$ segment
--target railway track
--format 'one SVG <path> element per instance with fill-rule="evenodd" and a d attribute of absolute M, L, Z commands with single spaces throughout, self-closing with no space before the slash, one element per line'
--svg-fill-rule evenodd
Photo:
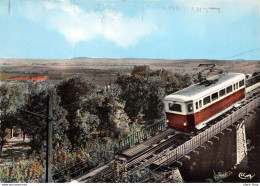
<path fill-rule="evenodd" d="M 141 152 L 136 155 L 135 155 L 128 160 L 127 159 L 124 163 L 127 167 L 128 171 L 132 171 L 134 170 L 136 165 L 140 165 L 151 160 L 153 158 L 160 155 L 160 154 L 173 148 L 186 141 L 188 138 L 179 134 L 175 134 L 171 135 L 166 138 L 162 139 L 158 142 L 153 144 L 151 144 L 150 148 Z M 114 170 L 109 168 L 102 172 L 102 179 L 107 179 L 112 178 L 112 177 Z M 85 182 L 87 180 L 81 180 L 81 182 Z M 171 129 L 166 129 L 169 130 L 173 130 Z"/>
<path fill-rule="evenodd" d="M 175 134 L 173 135 L 168 137 L 168 139 L 163 139 L 158 143 L 154 144 L 153 147 L 141 153 L 136 157 L 127 162 L 127 167 L 131 169 L 132 168 L 137 164 L 141 162 L 149 161 L 152 157 L 157 156 L 162 152 L 179 144 L 180 143 L 184 143 L 182 142 L 186 141 L 185 137 L 180 135 L 181 134 Z"/>
<path fill-rule="evenodd" d="M 165 155 L 166 153 L 170 151 L 189 140 L 190 136 L 177 133 L 174 133 L 169 136 L 161 138 L 159 141 L 150 144 L 150 147 L 139 152 L 128 159 L 123 157 L 123 162 L 127 167 L 129 174 L 133 173 L 136 171 L 146 167 L 150 165 L 160 157 Z M 246 99 L 239 105 L 228 111 L 224 113 L 220 116 L 213 120 L 208 123 L 207 126 L 197 132 L 196 135 L 204 131 L 208 128 L 217 123 L 217 122 L 243 107 L 253 100 L 260 96 L 260 88 L 258 87 L 251 91 L 246 93 Z M 112 181 L 113 183 L 113 175 L 115 170 L 112 163 L 103 170 L 98 173 L 94 176 L 81 179 L 78 179 L 79 182 L 95 182 L 101 176 L 103 180 Z M 121 166 L 119 170 L 121 172 L 123 168 Z M 166 130 L 171 130 L 170 128 Z"/>

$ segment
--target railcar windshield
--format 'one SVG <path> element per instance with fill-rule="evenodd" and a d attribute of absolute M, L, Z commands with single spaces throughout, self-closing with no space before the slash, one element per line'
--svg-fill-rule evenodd
<path fill-rule="evenodd" d="M 193 111 L 193 107 L 192 103 L 191 103 L 187 105 L 187 108 L 188 112 L 192 112 Z"/>
<path fill-rule="evenodd" d="M 173 103 L 169 103 L 169 110 L 172 111 L 178 112 L 182 112 L 182 108 L 180 104 Z"/>

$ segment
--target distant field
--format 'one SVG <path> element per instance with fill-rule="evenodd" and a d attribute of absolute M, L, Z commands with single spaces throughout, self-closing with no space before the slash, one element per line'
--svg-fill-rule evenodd
<path fill-rule="evenodd" d="M 62 59 L 56 59 L 52 60 L 48 59 L 26 59 L 4 58 L 0 58 L 0 65 L 1 81 L 5 81 L 12 77 L 33 76 L 47 76 L 51 79 L 59 80 L 68 78 L 74 75 L 83 73 L 88 75 L 90 79 L 99 84 L 107 83 L 115 77 L 118 71 L 130 72 L 135 65 L 148 65 L 152 69 L 161 69 L 163 68 L 176 73 L 185 73 L 192 74 L 196 72 L 199 64 L 216 64 L 217 67 L 229 72 L 236 72 L 250 74 L 260 69 L 260 60 L 253 60 L 249 61 L 245 60 L 207 60 L 203 59 L 189 60 L 191 59 L 183 60 L 175 60 L 153 59 L 137 59 L 125 58 L 121 59 L 93 58 L 84 58 Z"/>

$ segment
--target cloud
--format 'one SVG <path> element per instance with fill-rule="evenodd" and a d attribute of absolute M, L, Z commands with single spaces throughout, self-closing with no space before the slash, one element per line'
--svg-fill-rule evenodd
<path fill-rule="evenodd" d="M 228 19 L 233 18 L 237 18 L 254 12 L 255 7 L 256 7 L 260 6 L 260 0 L 173 0 L 171 1 L 181 6 L 197 7 L 212 8 L 220 8 L 220 12 L 225 14 L 229 14 L 229 17 L 226 18 Z M 231 14 L 232 16 L 231 18 L 230 16 Z"/>
<path fill-rule="evenodd" d="M 224 37 L 226 37 L 226 34 L 230 32 L 234 32 L 230 37 L 234 37 L 238 34 L 243 32 L 240 30 L 234 30 L 235 26 L 237 28 L 241 27 L 243 29 L 244 25 L 249 21 L 252 21 L 252 17 L 257 19 L 260 14 L 257 14 L 258 6 L 260 11 L 260 0 L 199 0 L 172 0 L 171 2 L 180 9 L 186 9 L 186 13 L 184 10 L 181 18 L 176 21 L 182 21 L 186 24 L 183 25 L 184 34 L 185 32 L 189 35 L 197 35 L 201 37 L 210 32 L 215 33 L 215 32 L 220 34 Z M 195 10 L 201 10 L 199 11 L 190 11 L 194 9 Z M 256 26 L 251 29 L 258 28 Z M 179 22 L 177 25 L 181 25 Z M 247 19 L 248 21 L 244 21 Z"/>
<path fill-rule="evenodd" d="M 150 35 L 158 29 L 157 25 L 150 20 L 142 21 L 139 15 L 132 16 L 130 17 L 116 10 L 112 7 L 108 7 L 102 4 L 99 4 L 90 9 L 83 9 L 76 5 L 66 0 L 61 3 L 48 1 L 34 2 L 31 1 L 26 3 L 20 10 L 21 12 L 26 18 L 36 22 L 43 22 L 47 28 L 55 30 L 64 36 L 71 44 L 93 40 L 102 37 L 113 42 L 117 45 L 124 48 L 132 47 L 138 44 L 138 43 L 142 38 Z"/>
<path fill-rule="evenodd" d="M 236 8 L 238 6 L 246 6 L 252 4 L 259 4 L 260 2 L 259 0 L 225 0 L 172 0 L 172 2 L 179 3 L 184 5 L 199 6 L 223 6 L 231 8 L 231 7 Z"/>

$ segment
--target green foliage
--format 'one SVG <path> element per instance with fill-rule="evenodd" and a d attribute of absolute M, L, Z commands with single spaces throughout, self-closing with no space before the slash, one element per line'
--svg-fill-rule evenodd
<path fill-rule="evenodd" d="M 35 183 L 44 182 L 44 174 L 45 176 L 44 170 L 43 163 L 42 159 L 38 156 L 34 157 L 31 157 L 27 160 L 25 160 L 23 156 L 19 162 L 13 163 L 8 163 L 4 165 L 0 166 L 0 182 L 3 183 L 9 182 L 14 183 L 30 183 L 34 182 Z"/>
<path fill-rule="evenodd" d="M 96 85 L 89 81 L 86 77 L 82 76 L 77 76 L 77 77 L 66 80 L 56 86 L 57 89 L 57 93 L 60 97 L 61 101 L 60 105 L 63 106 L 68 112 L 67 119 L 71 124 L 75 119 L 77 110 L 78 110 L 81 103 L 81 97 L 93 93 L 94 90 L 95 92 L 96 86 Z"/>
<path fill-rule="evenodd" d="M 131 73 L 131 76 L 136 77 L 148 77 L 150 73 L 151 70 L 150 70 L 149 66 L 144 65 L 142 66 L 134 66 L 134 67 Z"/>
<path fill-rule="evenodd" d="M 152 71 L 146 66 L 135 66 L 131 74 L 131 76 L 127 75 L 119 75 L 115 82 L 122 88 L 122 92 L 120 95 L 121 99 L 126 102 L 125 107 L 125 111 L 131 120 L 132 123 L 137 122 L 141 123 L 144 121 L 148 124 L 152 124 L 164 118 L 164 107 L 163 100 L 166 95 L 174 92 L 190 85 L 190 80 L 188 75 L 184 75 L 176 74 L 174 75 L 163 69 L 161 70 Z"/>
<path fill-rule="evenodd" d="M 129 125 L 130 121 L 127 115 L 124 110 L 125 104 L 122 100 L 121 102 L 119 95 L 121 94 L 121 90 L 119 86 L 117 85 L 112 84 L 109 88 L 104 91 L 104 94 L 107 101 L 106 104 L 107 110 L 108 108 L 107 113 L 109 128 L 110 131 L 113 135 L 115 137 L 118 139 L 119 139 L 126 136 L 130 131 Z"/>
<path fill-rule="evenodd" d="M 254 72 L 252 75 L 252 77 L 260 75 L 260 72 Z"/>
<path fill-rule="evenodd" d="M 161 69 L 154 71 L 149 74 L 154 77 L 158 77 L 162 78 L 163 84 L 164 82 L 164 87 L 166 95 L 170 94 L 179 90 L 190 85 L 190 83 L 189 76 L 186 77 L 186 79 L 182 76 L 184 75 L 177 74 L 173 74 L 164 69 Z"/>
<path fill-rule="evenodd" d="M 55 182 L 62 181 L 64 182 L 70 180 L 68 179 L 80 173 L 76 170 L 81 169 L 88 170 L 99 165 L 101 165 L 113 159 L 115 155 L 114 150 L 116 143 L 110 138 L 102 138 L 89 140 L 85 148 L 79 148 L 75 150 L 70 149 L 67 141 L 63 141 L 60 145 L 54 147 L 52 162 L 51 162 L 53 177 Z M 28 183 L 33 182 L 45 182 L 45 154 L 40 154 L 36 155 L 31 155 L 27 161 L 24 155 L 22 156 L 20 161 L 16 162 L 10 162 L 0 166 L 0 182 L 24 182 Z"/>
<path fill-rule="evenodd" d="M 82 106 L 83 102 L 89 95 L 93 95 L 96 89 L 96 85 L 91 82 L 84 77 L 78 76 L 79 77 L 72 78 L 68 80 L 64 81 L 56 86 L 57 90 L 57 95 L 59 96 L 61 101 L 60 104 L 67 112 L 66 118 L 69 123 L 68 128 L 66 131 L 68 138 L 71 142 L 73 149 L 81 145 L 84 138 L 89 138 L 89 132 L 95 129 L 95 126 L 99 124 L 100 121 L 98 121 L 96 116 L 91 115 L 91 112 L 87 113 L 82 112 Z"/>
<path fill-rule="evenodd" d="M 256 148 L 252 145 L 251 144 L 251 140 L 249 139 L 247 139 L 247 150 L 248 152 L 254 150 Z"/>
<path fill-rule="evenodd" d="M 135 120 L 142 109 L 143 105 L 144 99 L 148 92 L 143 79 L 138 78 L 131 76 L 124 75 L 120 75 L 117 79 L 116 82 L 121 88 L 122 89 L 122 93 L 120 96 L 122 100 L 125 100 L 125 110 L 131 121 L 134 121 Z"/>
<path fill-rule="evenodd" d="M 66 104 L 69 103 L 67 99 L 67 94 L 61 91 L 65 89 L 64 87 L 71 89 L 76 89 L 80 87 L 79 92 L 75 91 L 69 93 L 72 101 L 68 107 L 64 106 L 68 113 L 68 117 L 67 118 L 70 123 L 68 132 L 68 137 L 74 148 L 81 146 L 85 147 L 88 141 L 92 139 L 91 133 L 98 130 L 105 136 L 109 136 L 119 138 L 126 136 L 129 132 L 129 128 L 128 123 L 130 122 L 124 110 L 124 102 L 120 100 L 119 96 L 121 92 L 120 86 L 112 85 L 108 88 L 100 90 L 86 79 L 77 77 L 64 82 L 57 86 L 58 87 L 58 91 L 61 97 L 61 100 L 66 100 Z M 84 87 L 85 93 L 82 89 L 83 85 Z"/>
<path fill-rule="evenodd" d="M 218 172 L 216 173 L 213 169 L 213 178 L 210 178 L 206 179 L 206 181 L 211 183 L 216 182 L 221 183 L 223 182 L 223 178 L 224 179 L 231 175 L 232 173 L 230 171 L 226 172 L 227 171 L 222 172 Z"/>
<path fill-rule="evenodd" d="M 16 107 L 24 104 L 24 87 L 14 84 L 1 84 L 0 89 L 0 109 L 1 107 L 0 114 L 1 119 L 0 124 L 0 132 L 1 152 L 5 142 L 6 130 L 8 128 L 12 128 L 15 122 L 15 118 L 14 114 L 16 113 Z"/>
<path fill-rule="evenodd" d="M 53 99 L 52 100 L 53 126 L 53 144 L 55 145 L 61 142 L 62 139 L 66 139 L 66 131 L 68 127 L 68 124 L 65 117 L 67 113 L 63 108 L 59 106 L 60 100 L 56 93 L 54 87 L 50 84 L 46 82 L 37 82 L 29 86 L 29 93 L 25 97 L 25 104 L 21 108 L 24 110 L 45 115 L 47 108 L 47 95 L 52 95 Z M 44 146 L 46 137 L 46 122 L 43 118 L 20 111 L 16 116 L 17 121 L 16 125 L 22 129 L 31 139 L 30 143 L 33 150 L 40 152 Z"/>
<path fill-rule="evenodd" d="M 4 137 L 7 129 L 14 124 L 22 129 L 30 138 L 31 149 L 38 155 L 32 156 L 38 160 L 34 163 L 30 160 L 22 161 L 8 165 L 1 166 L 2 182 L 42 182 L 44 175 L 44 167 L 46 127 L 46 121 L 41 118 L 21 112 L 16 112 L 17 108 L 41 114 L 45 114 L 46 110 L 46 97 L 51 94 L 54 98 L 52 102 L 53 110 L 53 145 L 54 151 L 52 164 L 54 175 L 58 175 L 59 171 L 66 169 L 65 175 L 68 180 L 72 174 L 70 167 L 73 165 L 84 165 L 84 171 L 102 164 L 114 158 L 115 154 L 114 150 L 117 149 L 118 141 L 140 130 L 145 124 L 150 125 L 164 118 L 164 107 L 163 100 L 166 95 L 190 85 L 189 75 L 172 74 L 164 69 L 153 71 L 147 66 L 135 66 L 131 75 L 119 75 L 114 83 L 105 88 L 99 88 L 83 76 L 79 76 L 66 80 L 55 86 L 48 82 L 29 83 L 26 87 L 21 87 L 17 85 L 7 85 L 1 86 L 1 129 L 0 134 Z M 93 138 L 93 133 L 98 134 L 97 138 Z M 18 168 L 22 171 L 18 174 Z M 22 170 L 20 165 L 24 165 Z M 33 176 L 34 172 L 37 176 Z"/>

